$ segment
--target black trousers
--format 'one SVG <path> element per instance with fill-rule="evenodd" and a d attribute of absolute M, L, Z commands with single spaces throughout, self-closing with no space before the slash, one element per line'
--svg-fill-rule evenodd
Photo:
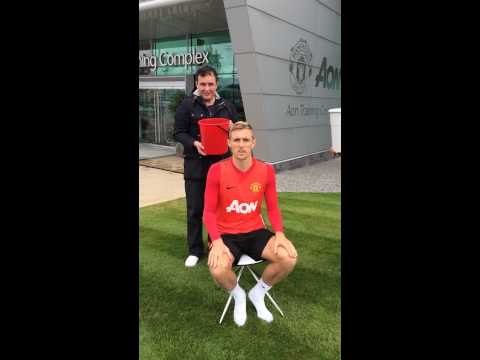
<path fill-rule="evenodd" d="M 185 186 L 187 209 L 187 238 L 189 255 L 195 255 L 201 258 L 204 254 L 203 235 L 203 224 L 202 220 L 204 204 L 204 197 L 206 182 L 205 180 L 189 180 L 185 179 Z"/>
<path fill-rule="evenodd" d="M 203 235 L 203 222 L 202 222 L 204 203 L 204 198 L 207 174 L 209 169 L 212 164 L 231 155 L 229 151 L 223 155 L 200 157 L 185 157 L 184 164 L 184 172 L 185 188 L 187 208 L 187 234 L 188 250 L 190 255 L 195 255 L 199 257 L 204 256 Z"/>

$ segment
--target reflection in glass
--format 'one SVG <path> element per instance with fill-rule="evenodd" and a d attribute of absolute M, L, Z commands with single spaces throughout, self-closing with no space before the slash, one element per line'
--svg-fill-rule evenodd
<path fill-rule="evenodd" d="M 158 144 L 163 145 L 174 146 L 175 142 L 173 138 L 174 122 L 174 117 L 176 108 L 185 95 L 184 90 L 170 89 L 139 89 L 139 142 Z"/>
<path fill-rule="evenodd" d="M 163 63 L 167 56 L 208 52 L 208 64 L 214 67 L 219 75 L 218 92 L 222 97 L 228 100 L 235 106 L 240 118 L 245 120 L 245 113 L 241 96 L 239 81 L 230 36 L 227 31 L 198 34 L 174 38 L 145 40 L 139 42 L 139 77 L 156 77 L 168 80 L 171 76 L 189 78 L 204 64 L 199 65 L 193 64 L 173 65 L 161 66 L 160 57 Z M 149 143 L 173 146 L 175 142 L 173 138 L 174 116 L 177 107 L 185 95 L 185 91 L 173 89 L 139 89 L 139 141 Z"/>

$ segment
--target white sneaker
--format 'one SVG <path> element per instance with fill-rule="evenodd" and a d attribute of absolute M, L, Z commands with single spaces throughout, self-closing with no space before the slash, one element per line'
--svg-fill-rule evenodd
<path fill-rule="evenodd" d="M 199 259 L 200 258 L 194 255 L 189 255 L 186 260 L 185 262 L 185 266 L 188 267 L 194 267 L 197 263 Z"/>

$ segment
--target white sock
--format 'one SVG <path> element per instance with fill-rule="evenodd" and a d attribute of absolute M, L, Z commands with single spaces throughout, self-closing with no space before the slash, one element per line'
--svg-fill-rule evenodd
<path fill-rule="evenodd" d="M 270 311 L 266 307 L 264 301 L 264 297 L 266 293 L 271 287 L 262 280 L 264 279 L 260 279 L 254 287 L 249 291 L 248 296 L 250 300 L 256 308 L 258 317 L 268 322 L 273 321 L 273 316 Z"/>
<path fill-rule="evenodd" d="M 246 307 L 246 294 L 244 290 L 240 287 L 238 283 L 230 292 L 233 296 L 235 305 L 234 306 L 234 322 L 239 326 L 243 326 L 245 323 L 247 318 Z"/>

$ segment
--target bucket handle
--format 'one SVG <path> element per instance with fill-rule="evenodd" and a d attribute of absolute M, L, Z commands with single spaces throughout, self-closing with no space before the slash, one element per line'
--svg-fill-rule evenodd
<path fill-rule="evenodd" d="M 227 133 L 227 135 L 229 131 L 220 125 L 214 125 L 217 127 L 221 129 Z"/>

